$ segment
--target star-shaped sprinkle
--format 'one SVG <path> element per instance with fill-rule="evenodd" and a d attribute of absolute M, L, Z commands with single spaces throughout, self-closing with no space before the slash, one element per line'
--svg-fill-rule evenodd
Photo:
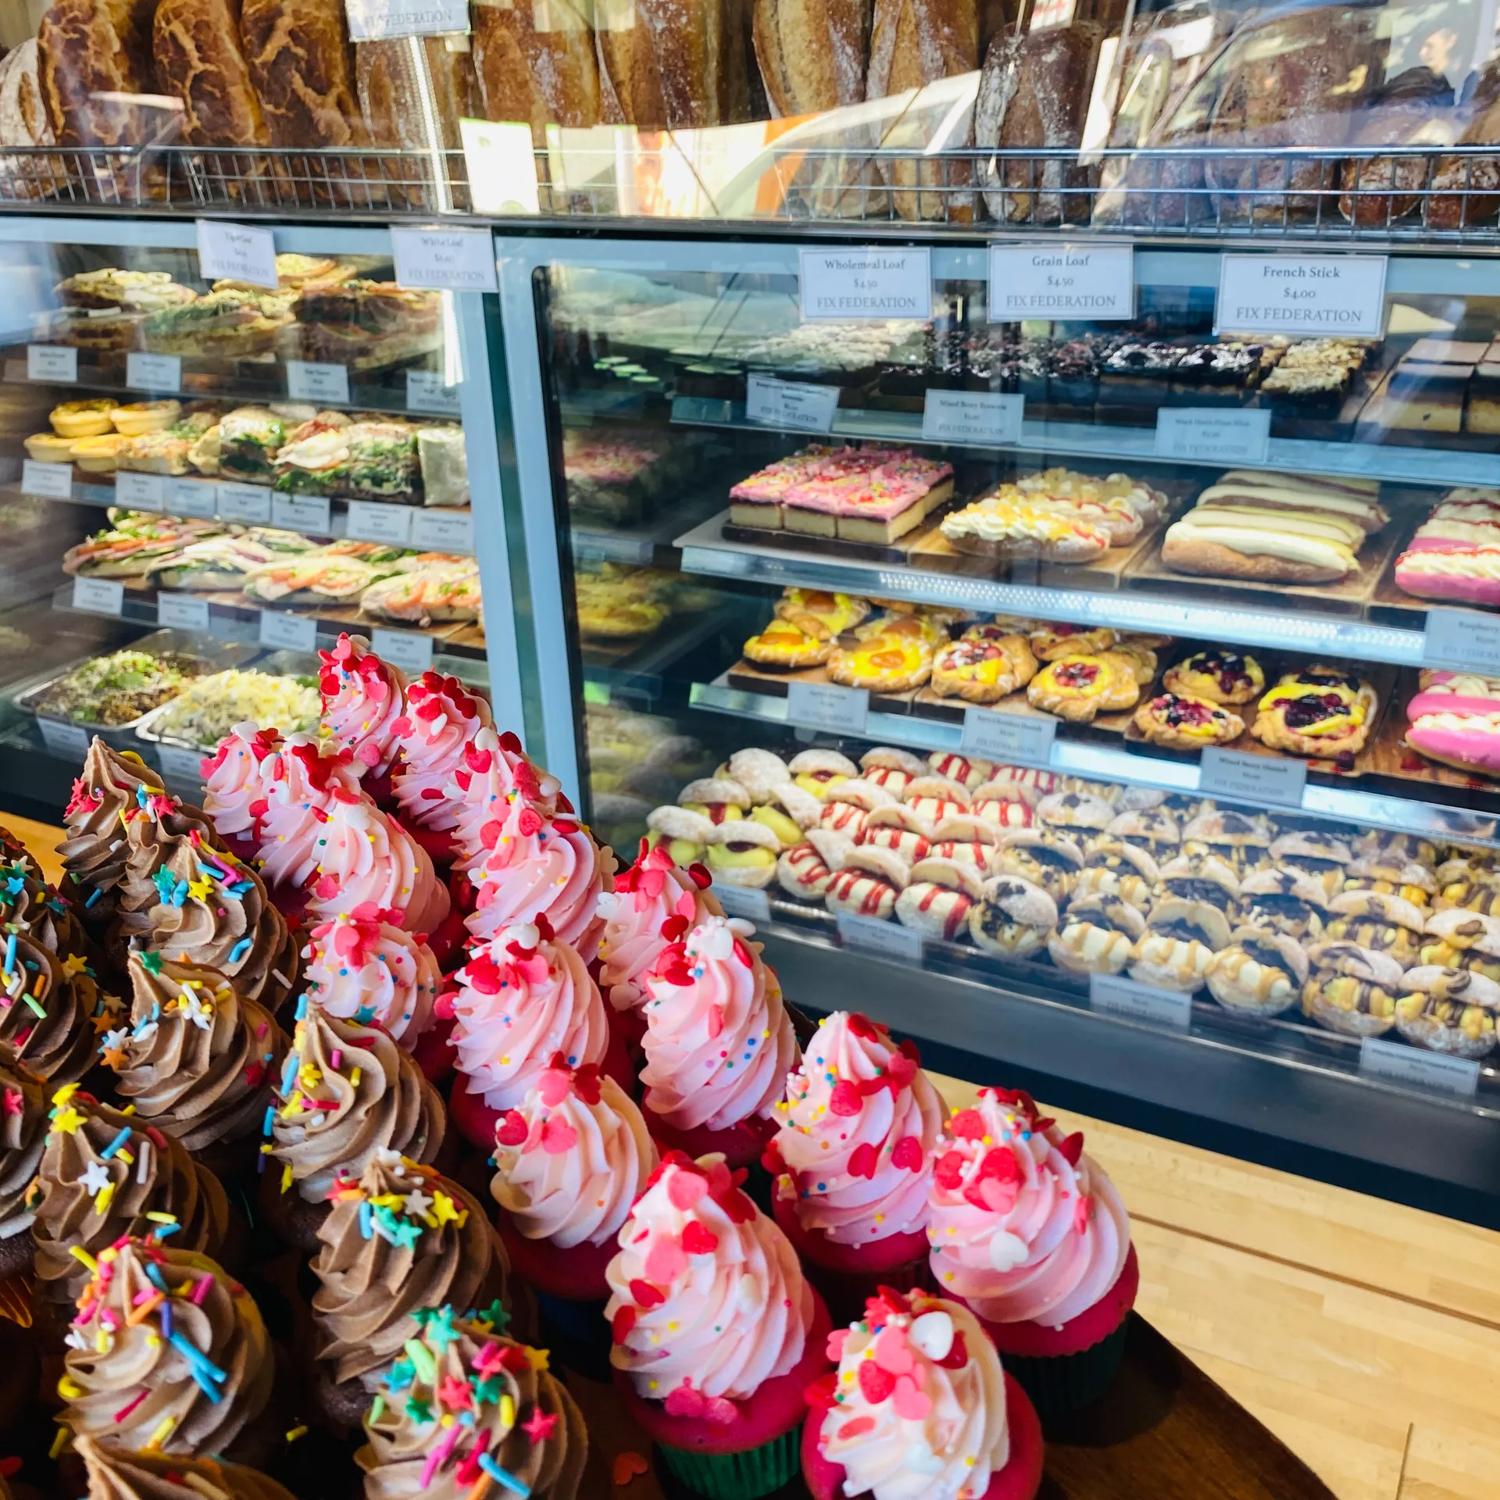
<path fill-rule="evenodd" d="M 151 974 L 160 974 L 163 956 L 156 950 L 141 950 L 140 955 L 141 965 Z"/>
<path fill-rule="evenodd" d="M 64 958 L 63 963 L 64 973 L 70 977 L 86 971 L 88 967 L 87 959 L 82 955 L 74 953 Z"/>
<path fill-rule="evenodd" d="M 64 1134 L 73 1134 L 84 1122 L 83 1116 L 70 1105 L 66 1105 L 53 1117 L 52 1128 L 54 1132 Z"/>
<path fill-rule="evenodd" d="M 522 1428 L 534 1444 L 542 1442 L 551 1436 L 558 1424 L 559 1419 L 557 1415 L 544 1412 L 540 1406 L 535 1406 Z"/>
<path fill-rule="evenodd" d="M 439 1226 L 452 1222 L 460 1222 L 460 1213 L 451 1197 L 442 1191 L 436 1191 L 433 1196 L 432 1203 L 433 1214 Z"/>
<path fill-rule="evenodd" d="M 405 1412 L 414 1422 L 425 1423 L 432 1420 L 431 1402 L 414 1396 L 407 1399 L 405 1406 Z"/>
<path fill-rule="evenodd" d="M 426 1339 L 438 1349 L 445 1348 L 457 1338 L 457 1331 L 454 1327 L 454 1317 L 452 1308 L 445 1305 L 437 1310 L 429 1320 L 425 1332 Z"/>
<path fill-rule="evenodd" d="M 524 1352 L 528 1363 L 531 1369 L 536 1372 L 545 1372 L 549 1370 L 550 1355 L 548 1350 L 526 1346 Z"/>
<path fill-rule="evenodd" d="M 511 1315 L 497 1297 L 485 1309 L 475 1309 L 467 1316 L 466 1321 L 476 1322 L 495 1332 L 504 1332 L 511 1322 Z"/>
<path fill-rule="evenodd" d="M 22 1115 L 24 1107 L 24 1096 L 19 1089 L 6 1088 L 0 1096 L 0 1105 L 5 1115 Z"/>
<path fill-rule="evenodd" d="M 83 1174 L 77 1181 L 76 1185 L 83 1187 L 90 1195 L 96 1194 L 112 1184 L 108 1166 L 103 1161 L 95 1160 L 89 1162 Z"/>
<path fill-rule="evenodd" d="M 473 1377 L 470 1382 L 476 1408 L 494 1404 L 499 1399 L 501 1380 L 499 1374 L 485 1378 Z"/>
<path fill-rule="evenodd" d="M 409 1215 L 415 1218 L 425 1218 L 433 1202 L 432 1197 L 418 1189 L 414 1189 L 403 1198 L 404 1211 Z"/>

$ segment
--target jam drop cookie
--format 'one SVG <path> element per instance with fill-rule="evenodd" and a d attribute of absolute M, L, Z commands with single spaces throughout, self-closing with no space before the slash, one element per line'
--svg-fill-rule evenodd
<path fill-rule="evenodd" d="M 1101 712 L 1120 711 L 1132 707 L 1139 700 L 1139 687 L 1132 672 L 1120 662 L 1100 656 L 1068 655 L 1049 662 L 1032 680 L 1027 690 L 1028 701 L 1035 707 L 1070 722 L 1089 723 Z"/>
<path fill-rule="evenodd" d="M 1249 702 L 1265 689 L 1264 671 L 1254 657 L 1227 650 L 1213 649 L 1196 652 L 1167 670 L 1162 679 L 1163 686 L 1171 692 L 1224 705 L 1236 705 Z"/>
<path fill-rule="evenodd" d="M 777 879 L 783 890 L 795 898 L 807 901 L 821 901 L 848 851 L 854 847 L 852 840 L 843 835 L 820 829 L 811 829 L 806 840 L 783 853 L 777 863 Z"/>
<path fill-rule="evenodd" d="M 1215 955 L 1205 977 L 1209 991 L 1226 1009 L 1262 1016 L 1277 1015 L 1298 1001 L 1308 976 L 1308 960 L 1301 945 L 1295 938 L 1266 929 L 1242 926 L 1232 933 L 1229 946 Z"/>
<path fill-rule="evenodd" d="M 897 899 L 909 882 L 909 866 L 893 851 L 857 844 L 845 853 L 841 867 L 829 882 L 825 892 L 825 902 L 829 909 L 838 914 L 887 919 L 893 915 Z"/>
<path fill-rule="evenodd" d="M 914 864 L 910 872 L 910 882 L 896 899 L 895 914 L 901 924 L 927 937 L 952 941 L 967 927 L 972 907 L 982 894 L 983 878 L 978 870 L 960 861 L 938 857 L 929 857 Z"/>
<path fill-rule="evenodd" d="M 859 769 L 850 759 L 835 751 L 820 749 L 811 749 L 800 752 L 787 765 L 796 785 L 825 801 L 828 790 L 842 781 L 858 777 Z"/>
<path fill-rule="evenodd" d="M 1128 974 L 1138 982 L 1170 990 L 1192 992 L 1201 987 L 1215 955 L 1230 944 L 1230 928 L 1222 910 L 1206 902 L 1171 897 L 1157 902 L 1147 918 L 1147 929 L 1133 947 Z"/>
<path fill-rule="evenodd" d="M 789 669 L 798 669 L 822 664 L 828 661 L 835 649 L 832 640 L 806 632 L 794 623 L 783 620 L 772 620 L 761 631 L 745 640 L 742 650 L 745 657 L 758 665 Z"/>
<path fill-rule="evenodd" d="M 1006 873 L 994 876 L 984 882 L 982 895 L 968 913 L 969 932 L 976 945 L 987 951 L 1012 957 L 1022 957 L 1040 951 L 1058 922 L 1058 907 L 1052 895 L 1035 883 L 1015 875 Z"/>
<path fill-rule="evenodd" d="M 1397 1029 L 1409 1041 L 1432 1051 L 1472 1058 L 1483 1057 L 1493 1049 L 1496 1039 L 1496 1014 L 1500 1009 L 1500 985 L 1474 971 L 1424 964 L 1406 971 L 1394 1010 Z"/>
<path fill-rule="evenodd" d="M 1245 726 L 1241 718 L 1216 702 L 1175 692 L 1164 692 L 1139 704 L 1134 716 L 1135 727 L 1149 742 L 1171 749 L 1198 750 L 1205 746 L 1228 744 L 1243 734 Z"/>
<path fill-rule="evenodd" d="M 1402 965 L 1386 953 L 1372 951 L 1346 941 L 1322 941 L 1308 948 L 1310 973 L 1302 994 L 1303 1011 L 1326 1028 L 1344 1035 L 1360 1037 L 1383 1035 L 1394 1026 L 1396 998 L 1403 980 Z"/>

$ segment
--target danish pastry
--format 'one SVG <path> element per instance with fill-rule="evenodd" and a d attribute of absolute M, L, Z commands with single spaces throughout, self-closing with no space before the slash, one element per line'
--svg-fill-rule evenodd
<path fill-rule="evenodd" d="M 1119 711 L 1132 707 L 1139 700 L 1139 687 L 1131 670 L 1119 661 L 1100 656 L 1068 655 L 1050 661 L 1033 678 L 1027 689 L 1028 700 L 1033 706 L 1070 722 L 1089 723 L 1101 712 Z"/>
<path fill-rule="evenodd" d="M 1243 927 L 1232 932 L 1229 946 L 1216 954 L 1206 973 L 1207 988 L 1225 1009 L 1261 1016 L 1277 1015 L 1298 1001 L 1308 976 L 1308 961 L 1302 948 L 1295 938 L 1267 930 Z"/>
<path fill-rule="evenodd" d="M 974 704 L 993 704 L 1029 683 L 1037 670 L 1037 663 L 1024 636 L 999 634 L 985 639 L 967 632 L 961 638 L 942 647 L 934 659 L 931 689 L 941 697 L 957 697 Z M 992 630 L 996 627 L 976 627 L 982 630 Z"/>
<path fill-rule="evenodd" d="M 920 638 L 889 636 L 879 636 L 863 640 L 855 647 L 834 647 L 827 661 L 827 673 L 830 681 L 846 686 L 889 692 L 896 692 L 922 686 L 932 674 L 933 646 Z"/>
<path fill-rule="evenodd" d="M 830 640 L 860 624 L 870 613 L 871 607 L 867 599 L 847 594 L 790 587 L 785 590 L 774 611 L 777 618 L 789 622 L 805 633 L 823 639 Z"/>
<path fill-rule="evenodd" d="M 1134 905 L 1106 894 L 1074 898 L 1060 926 L 1048 939 L 1048 952 L 1057 966 L 1071 973 L 1090 974 L 1119 974 L 1130 959 L 1136 943 L 1145 934 L 1145 919 Z"/>
<path fill-rule="evenodd" d="M 759 665 L 795 669 L 824 664 L 833 655 L 835 648 L 831 639 L 807 632 L 797 624 L 784 619 L 773 619 L 758 633 L 748 638 L 742 648 L 745 658 Z"/>
<path fill-rule="evenodd" d="M 1057 924 L 1058 910 L 1053 896 L 1042 887 L 1022 877 L 1006 873 L 993 876 L 984 882 L 981 896 L 968 913 L 969 932 L 976 945 L 987 951 L 1012 957 L 1022 957 L 1039 951 Z"/>
<path fill-rule="evenodd" d="M 1314 669 L 1284 676 L 1277 685 L 1260 698 L 1250 733 L 1269 747 L 1323 760 L 1355 755 L 1364 747 L 1370 731 L 1375 705 L 1373 689 L 1363 682 L 1353 686 L 1344 674 L 1327 674 Z"/>
<path fill-rule="evenodd" d="M 1172 749 L 1197 750 L 1205 746 L 1228 744 L 1241 735 L 1245 727 L 1243 720 L 1220 704 L 1205 698 L 1189 696 L 1175 692 L 1164 692 L 1144 701 L 1137 708 L 1133 721 L 1137 729 L 1148 742 Z"/>
<path fill-rule="evenodd" d="M 854 637 L 861 641 L 909 641 L 919 643 L 932 651 L 949 641 L 947 617 L 939 618 L 935 614 L 887 610 L 864 621 L 853 630 Z"/>
<path fill-rule="evenodd" d="M 1045 663 L 1070 655 L 1088 655 L 1108 649 L 1119 640 L 1118 632 L 1107 627 L 1095 627 L 1060 622 L 1034 626 L 1029 632 L 1029 643 L 1037 661 Z"/>
<path fill-rule="evenodd" d="M 972 908 L 981 895 L 983 882 L 979 871 L 961 861 L 930 856 L 911 866 L 910 882 L 897 897 L 894 914 L 900 923 L 928 937 L 952 941 L 967 926 Z"/>
<path fill-rule="evenodd" d="M 1406 971 L 1395 1007 L 1396 1028 L 1407 1040 L 1432 1051 L 1472 1058 L 1483 1057 L 1494 1048 L 1496 1040 L 1496 1013 L 1500 1008 L 1500 984 L 1474 971 L 1424 964 Z"/>
<path fill-rule="evenodd" d="M 1263 669 L 1254 657 L 1223 649 L 1208 649 L 1194 653 L 1167 670 L 1162 679 L 1163 687 L 1171 692 L 1224 705 L 1236 705 L 1249 702 L 1264 690 L 1265 680 Z"/>

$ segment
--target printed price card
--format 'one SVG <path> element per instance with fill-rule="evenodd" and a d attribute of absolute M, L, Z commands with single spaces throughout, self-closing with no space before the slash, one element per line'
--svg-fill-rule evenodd
<path fill-rule="evenodd" d="M 190 747 L 159 743 L 156 747 L 157 757 L 164 775 L 168 779 L 195 788 L 201 784 L 203 779 L 201 764 L 204 757 L 203 752 Z"/>
<path fill-rule="evenodd" d="M 1260 465 L 1266 463 L 1269 452 L 1271 411 L 1257 410 L 1232 411 L 1210 408 L 1160 408 L 1158 412 L 1155 439 L 1155 452 L 1157 457 L 1219 463 Z"/>
<path fill-rule="evenodd" d="M 176 392 L 182 389 L 181 360 L 180 356 L 132 353 L 127 356 L 126 384 L 133 389 L 149 392 Z"/>
<path fill-rule="evenodd" d="M 410 508 L 381 502 L 351 501 L 348 507 L 346 530 L 349 538 L 401 546 L 407 545 L 411 539 L 412 512 Z"/>
<path fill-rule="evenodd" d="M 293 496 L 273 495 L 271 508 L 272 522 L 277 527 L 309 535 L 326 536 L 331 534 L 330 502 L 326 496 Z"/>
<path fill-rule="evenodd" d="M 838 405 L 839 392 L 837 387 L 801 382 L 791 382 L 753 374 L 747 377 L 746 417 L 749 421 L 773 427 L 810 432 L 830 432 Z"/>
<path fill-rule="evenodd" d="M 51 383 L 76 383 L 78 376 L 78 350 L 73 347 L 42 345 L 28 345 L 27 350 L 27 378 L 31 381 Z"/>
<path fill-rule="evenodd" d="M 769 899 L 765 889 L 734 886 L 716 882 L 713 889 L 727 916 L 744 918 L 760 926 L 770 921 Z"/>
<path fill-rule="evenodd" d="M 436 371 L 412 370 L 406 373 L 406 403 L 409 411 L 441 415 L 459 416 L 460 402 L 458 388 L 444 384 L 442 374 Z"/>
<path fill-rule="evenodd" d="M 965 712 L 962 741 L 964 753 L 996 761 L 1039 767 L 1049 765 L 1058 722 L 1053 718 L 1018 714 L 971 706 Z"/>
<path fill-rule="evenodd" d="M 1134 320 L 1135 312 L 1134 250 L 1129 246 L 1069 242 L 1042 244 L 991 244 L 989 252 L 988 320 L 993 323 L 1035 319 L 1087 319 L 1093 321 Z"/>
<path fill-rule="evenodd" d="M 1387 257 L 1378 255 L 1319 255 L 1226 253 L 1222 256 L 1214 332 L 1331 335 L 1378 338 L 1384 336 Z"/>
<path fill-rule="evenodd" d="M 921 963 L 925 942 L 919 933 L 896 922 L 855 915 L 838 914 L 837 924 L 841 945 L 846 948 L 884 958 L 896 959 L 910 963 Z"/>
<path fill-rule="evenodd" d="M 1446 1094 L 1469 1097 L 1476 1093 L 1480 1074 L 1479 1061 L 1425 1051 L 1403 1042 L 1394 1042 L 1368 1037 L 1361 1040 L 1359 1067 L 1362 1073 L 1389 1082 L 1414 1086 Z"/>
<path fill-rule="evenodd" d="M 38 718 L 37 723 L 46 747 L 55 755 L 75 760 L 87 754 L 91 743 L 91 735 L 83 726 L 58 720 Z"/>
<path fill-rule="evenodd" d="M 937 390 L 925 392 L 922 435 L 926 440 L 985 445 L 1010 445 L 1021 438 L 1025 397 L 1015 394 Z"/>
<path fill-rule="evenodd" d="M 209 628 L 209 607 L 207 601 L 191 594 L 176 592 L 161 592 L 158 596 L 158 622 L 163 627 L 180 629 L 195 633 L 206 633 Z"/>
<path fill-rule="evenodd" d="M 469 32 L 468 0 L 345 0 L 350 39 L 356 42 L 395 39 L 418 36 Z"/>
<path fill-rule="evenodd" d="M 414 632 L 378 627 L 371 632 L 371 644 L 376 655 L 390 662 L 406 673 L 418 675 L 428 670 L 432 665 L 434 645 L 432 637 Z"/>
<path fill-rule="evenodd" d="M 913 319 L 928 320 L 932 312 L 930 252 L 926 249 L 831 248 L 803 249 L 800 253 L 801 314 L 805 321 Z"/>
<path fill-rule="evenodd" d="M 27 459 L 22 462 L 21 490 L 24 495 L 53 499 L 71 499 L 73 473 L 71 464 L 45 463 Z"/>
<path fill-rule="evenodd" d="M 317 635 L 315 619 L 274 610 L 262 610 L 259 622 L 259 641 L 262 646 L 272 649 L 287 649 L 309 653 L 315 651 Z"/>
<path fill-rule="evenodd" d="M 401 286 L 422 289 L 492 292 L 498 291 L 493 237 L 487 229 L 394 227 L 390 231 L 393 246 L 395 279 Z"/>
<path fill-rule="evenodd" d="M 115 484 L 116 498 L 120 504 L 136 510 L 161 511 L 164 507 L 164 477 L 160 475 L 122 471 L 117 473 Z"/>
<path fill-rule="evenodd" d="M 1298 759 L 1280 759 L 1210 746 L 1201 753 L 1199 792 L 1209 796 L 1223 796 L 1234 800 L 1270 803 L 1281 807 L 1300 808 L 1307 779 L 1307 763 Z"/>
<path fill-rule="evenodd" d="M 83 577 L 75 577 L 73 584 L 72 602 L 75 609 L 92 613 L 119 617 L 123 609 L 123 584 L 117 580 Z"/>
<path fill-rule="evenodd" d="M 200 276 L 206 281 L 225 279 L 245 282 L 253 286 L 274 289 L 279 286 L 273 230 L 265 227 L 242 225 L 226 221 L 202 219 L 196 221 Z"/>
<path fill-rule="evenodd" d="M 472 555 L 474 551 L 472 514 L 467 510 L 439 509 L 418 510 L 410 519 L 410 544 L 418 549 Z"/>
<path fill-rule="evenodd" d="M 793 682 L 788 685 L 787 702 L 787 723 L 803 727 L 821 729 L 837 733 L 863 734 L 867 722 L 869 694 L 867 689 L 858 689 L 832 684 Z"/>
<path fill-rule="evenodd" d="M 1433 607 L 1427 611 L 1422 664 L 1427 667 L 1500 676 L 1500 618 L 1475 611 Z"/>
<path fill-rule="evenodd" d="M 218 486 L 218 513 L 221 518 L 246 524 L 270 524 L 272 491 L 267 486 L 236 482 L 220 482 Z"/>
<path fill-rule="evenodd" d="M 287 390 L 292 400 L 320 403 L 348 404 L 350 399 L 347 367 L 342 365 L 288 359 L 286 363 Z"/>
<path fill-rule="evenodd" d="M 1178 1030 L 1188 1030 L 1191 1023 L 1191 999 L 1189 995 L 1142 984 L 1121 976 L 1094 974 L 1090 976 L 1090 1005 L 1093 1010 L 1129 1019 L 1144 1021 Z"/>
<path fill-rule="evenodd" d="M 217 513 L 217 486 L 214 482 L 194 479 L 167 478 L 164 487 L 164 503 L 167 510 L 174 515 L 191 518 L 214 518 Z"/>

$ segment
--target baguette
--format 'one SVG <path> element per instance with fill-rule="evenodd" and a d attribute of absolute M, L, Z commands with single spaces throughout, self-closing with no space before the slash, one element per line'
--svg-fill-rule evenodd
<path fill-rule="evenodd" d="M 109 146 L 140 144 L 143 122 L 137 110 L 95 97 L 99 95 L 147 93 L 151 87 L 151 0 L 59 0 L 43 14 L 38 31 L 38 76 L 49 127 L 60 146 Z"/>
<path fill-rule="evenodd" d="M 600 89 L 594 30 L 588 5 L 577 0 L 555 0 L 545 7 L 507 0 L 481 0 L 473 9 L 474 70 L 484 116 L 490 120 L 527 121 L 531 126 L 536 146 L 545 145 L 545 126 L 588 127 L 600 122 Z"/>
<path fill-rule="evenodd" d="M 152 35 L 157 90 L 181 100 L 183 107 L 183 138 L 193 144 L 208 146 L 267 146 L 271 141 L 239 40 L 238 6 L 231 0 L 159 0 L 154 17 Z"/>
<path fill-rule="evenodd" d="M 779 117 L 808 114 L 861 102 L 865 96 L 873 0 L 753 0 L 753 49 L 769 102 Z"/>

